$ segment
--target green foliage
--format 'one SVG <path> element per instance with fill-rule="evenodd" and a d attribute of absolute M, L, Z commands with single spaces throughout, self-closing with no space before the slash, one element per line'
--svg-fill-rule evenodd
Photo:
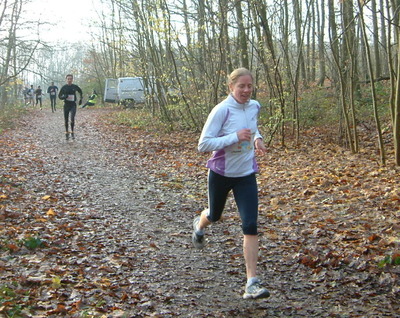
<path fill-rule="evenodd" d="M 23 245 L 29 249 L 33 249 L 41 247 L 45 246 L 44 245 L 44 243 L 40 238 L 36 237 L 37 238 L 32 237 L 28 237 L 22 241 Z"/>
<path fill-rule="evenodd" d="M 6 238 L 1 238 L 0 236 L 0 250 L 3 250 L 11 252 L 10 253 L 14 252 L 20 248 L 21 246 L 25 246 L 27 248 L 31 250 L 38 248 L 40 248 L 45 247 L 46 243 L 41 239 L 38 237 L 32 237 L 30 236 L 24 239 L 15 241 L 13 240 L 9 240 Z"/>
<path fill-rule="evenodd" d="M 177 105 L 172 105 L 170 110 L 168 107 L 168 115 L 171 116 L 171 120 L 167 120 L 166 118 L 162 118 L 161 114 L 152 115 L 148 109 L 142 108 L 128 109 L 114 112 L 110 119 L 112 123 L 119 125 L 125 125 L 131 127 L 135 129 L 140 129 L 148 131 L 172 131 L 178 127 L 181 129 L 186 129 L 185 122 L 181 122 L 183 114 L 176 110 Z"/>
<path fill-rule="evenodd" d="M 0 307 L 2 311 L 0 313 L 6 315 L 3 317 L 13 318 L 22 317 L 22 310 L 24 309 L 20 302 L 23 303 L 26 297 L 25 293 L 21 294 L 16 290 L 18 284 L 14 282 L 12 286 L 8 285 L 0 285 Z"/>
<path fill-rule="evenodd" d="M 392 266 L 399 265 L 400 265 L 400 254 L 394 254 L 392 255 L 388 255 L 382 260 L 378 262 L 378 267 L 382 268 L 388 265 L 394 265 Z"/>
<path fill-rule="evenodd" d="M 267 108 L 265 107 L 261 108 L 261 110 L 259 118 L 259 125 L 261 129 L 263 135 L 266 140 L 266 144 L 269 144 L 272 140 L 278 128 L 282 123 L 283 121 L 283 117 L 281 112 L 279 108 L 271 106 Z M 269 105 L 273 104 L 270 101 Z"/>
<path fill-rule="evenodd" d="M 334 122 L 338 122 L 340 113 L 335 95 L 331 89 L 318 87 L 315 87 L 303 92 L 299 98 L 298 102 L 299 112 L 299 117 L 300 127 L 307 128 L 311 127 L 328 125 Z"/>
<path fill-rule="evenodd" d="M 121 125 L 125 125 L 131 127 L 135 129 L 156 130 L 163 125 L 158 118 L 154 117 L 150 114 L 148 110 L 140 109 L 136 108 L 131 110 L 129 109 L 118 111 L 114 113 L 111 118 L 111 122 L 115 124 Z"/>
<path fill-rule="evenodd" d="M 304 128 L 317 127 L 329 125 L 336 125 L 340 120 L 342 109 L 338 94 L 333 88 L 321 87 L 312 87 L 304 91 L 300 92 L 298 100 L 300 127 Z M 374 121 L 373 102 L 371 95 L 371 89 L 369 84 L 359 86 L 354 95 L 355 113 L 357 121 Z M 390 117 L 390 107 L 388 97 L 390 94 L 390 88 L 388 84 L 384 82 L 379 82 L 375 84 L 378 113 L 382 119 L 386 119 Z M 286 114 L 286 118 L 292 118 L 293 115 L 289 105 L 287 105 Z M 291 104 L 290 97 L 286 101 Z M 345 99 L 349 102 L 348 98 Z"/>
<path fill-rule="evenodd" d="M 16 295 L 16 294 L 13 289 L 10 288 L 6 285 L 2 285 L 4 286 L 0 286 L 0 299 L 4 299 L 6 297 L 15 297 Z"/>
<path fill-rule="evenodd" d="M 14 127 L 18 119 L 27 112 L 27 108 L 24 107 L 19 105 L 0 105 L 0 134 L 3 130 Z"/>
<path fill-rule="evenodd" d="M 1 238 L 0 243 L 0 251 L 3 250 L 11 250 L 7 247 L 8 245 L 8 240 L 6 239 Z"/>
<path fill-rule="evenodd" d="M 203 97 L 192 94 L 190 98 L 190 110 L 182 100 L 170 104 L 163 108 L 156 107 L 154 111 L 147 107 L 117 111 L 111 121 L 117 124 L 126 125 L 133 128 L 157 131 L 188 130 L 200 130 L 213 106 Z M 318 87 L 314 86 L 299 92 L 299 96 L 297 100 L 300 129 L 307 129 L 315 127 L 338 126 L 342 118 L 342 108 L 338 93 L 334 87 Z M 263 106 L 260 115 L 259 124 L 268 143 L 273 141 L 275 135 L 279 134 L 281 125 L 284 124 L 288 127 L 294 126 L 295 122 L 293 111 L 293 98 L 288 91 L 285 95 L 284 115 L 281 110 L 280 100 L 270 98 L 267 93 L 261 94 L 257 98 Z M 374 115 L 371 94 L 369 85 L 360 85 L 354 95 L 355 102 L 355 114 L 357 122 L 374 122 Z M 378 114 L 384 122 L 390 122 L 390 106 L 388 102 L 390 88 L 387 82 L 377 82 L 376 86 Z"/>
<path fill-rule="evenodd" d="M 370 121 L 374 120 L 373 113 L 373 100 L 371 96 L 370 85 L 364 85 L 359 88 L 356 94 L 356 103 L 355 101 L 357 119 L 363 121 Z M 381 118 L 385 119 L 390 117 L 390 107 L 389 103 L 390 89 L 389 85 L 388 85 L 383 82 L 378 82 L 375 84 L 376 96 L 376 102 L 378 113 Z"/>

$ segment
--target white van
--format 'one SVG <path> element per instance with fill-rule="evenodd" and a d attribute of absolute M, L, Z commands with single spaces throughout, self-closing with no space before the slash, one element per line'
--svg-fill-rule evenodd
<path fill-rule="evenodd" d="M 104 101 L 105 102 L 115 103 L 118 102 L 118 80 L 116 79 L 106 79 L 105 82 Z"/>
<path fill-rule="evenodd" d="M 145 103 L 145 91 L 143 79 L 142 77 L 125 77 L 118 79 L 118 94 L 119 102 L 125 107 L 132 108 L 136 104 Z"/>

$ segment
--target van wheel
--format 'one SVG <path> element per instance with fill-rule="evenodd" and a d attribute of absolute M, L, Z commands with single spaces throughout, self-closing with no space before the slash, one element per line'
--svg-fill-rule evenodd
<path fill-rule="evenodd" d="M 126 107 L 130 109 L 133 109 L 135 106 L 135 102 L 134 100 L 131 100 L 127 101 Z"/>

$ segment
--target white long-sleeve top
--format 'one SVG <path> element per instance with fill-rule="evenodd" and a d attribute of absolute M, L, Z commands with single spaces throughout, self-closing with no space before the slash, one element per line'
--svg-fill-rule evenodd
<path fill-rule="evenodd" d="M 213 171 L 221 175 L 229 177 L 240 177 L 249 175 L 258 172 L 258 166 L 256 162 L 254 148 L 254 141 L 258 138 L 262 138 L 258 130 L 257 121 L 261 105 L 255 100 L 250 100 L 243 104 L 238 103 L 231 94 L 223 101 L 214 107 L 210 113 L 201 133 L 198 145 L 198 151 L 203 152 L 213 151 L 213 153 L 206 166 Z M 251 128 L 252 136 L 252 141 L 245 141 L 239 142 L 237 131 L 244 128 Z"/>

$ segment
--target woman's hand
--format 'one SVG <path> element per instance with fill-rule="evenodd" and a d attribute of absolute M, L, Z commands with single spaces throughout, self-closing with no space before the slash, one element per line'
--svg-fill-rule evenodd
<path fill-rule="evenodd" d="M 267 150 L 262 139 L 261 138 L 257 138 L 255 141 L 255 149 L 256 155 L 264 155 L 267 151 Z"/>
<path fill-rule="evenodd" d="M 250 141 L 251 139 L 252 134 L 251 133 L 251 129 L 245 128 L 238 131 L 237 130 L 237 134 L 239 141 Z"/>

